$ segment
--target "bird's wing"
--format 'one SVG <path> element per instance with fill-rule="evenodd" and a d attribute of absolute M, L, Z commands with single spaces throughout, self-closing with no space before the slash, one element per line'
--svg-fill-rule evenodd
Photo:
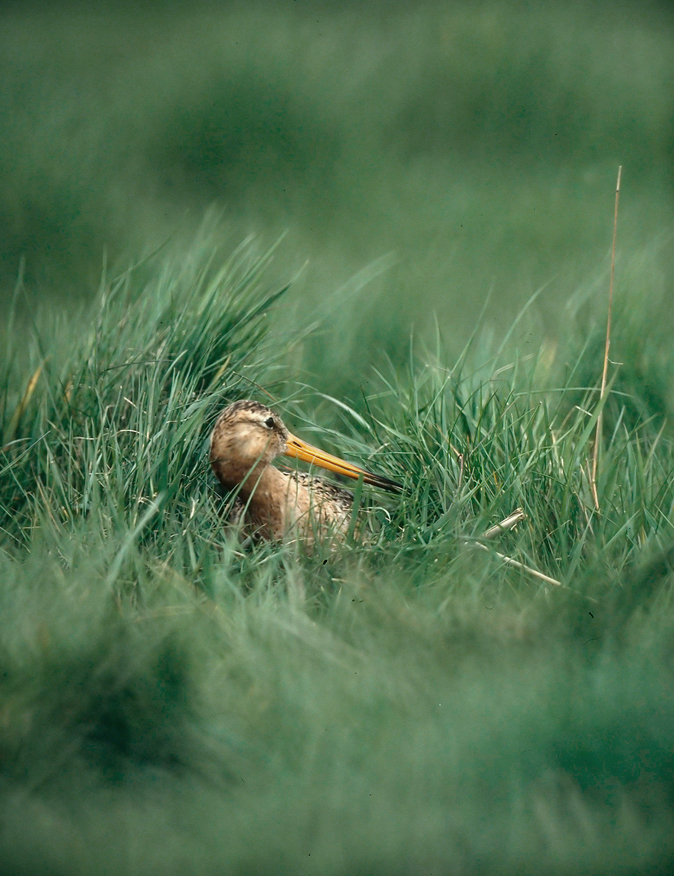
<path fill-rule="evenodd" d="M 350 513 L 354 497 L 352 492 L 344 488 L 330 483 L 319 477 L 313 476 L 305 472 L 291 471 L 283 471 L 291 480 L 295 481 L 310 491 L 317 505 L 331 504 L 337 513 L 346 514 Z"/>

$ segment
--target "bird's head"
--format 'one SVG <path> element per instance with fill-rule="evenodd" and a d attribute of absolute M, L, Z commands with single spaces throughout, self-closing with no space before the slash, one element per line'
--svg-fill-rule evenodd
<path fill-rule="evenodd" d="M 266 466 L 277 456 L 284 453 L 289 435 L 288 431 L 278 416 L 266 406 L 254 401 L 238 401 L 228 406 L 219 417 L 211 434 L 210 457 L 211 463 L 220 480 L 227 485 L 235 485 L 257 466 Z"/>
<path fill-rule="evenodd" d="M 272 410 L 258 402 L 246 400 L 233 403 L 224 410 L 216 422 L 211 438 L 210 461 L 216 475 L 223 485 L 231 488 L 254 477 L 276 457 L 280 455 L 298 459 L 353 479 L 363 478 L 364 482 L 389 490 L 398 491 L 402 486 L 387 478 L 377 475 L 325 452 L 311 445 L 291 434 L 281 420 Z"/>

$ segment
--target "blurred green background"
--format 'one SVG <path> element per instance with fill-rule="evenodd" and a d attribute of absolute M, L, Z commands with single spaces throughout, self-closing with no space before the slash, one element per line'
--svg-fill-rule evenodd
<path fill-rule="evenodd" d="M 0 32 L 0 290 L 5 304 L 22 275 L 27 303 L 49 298 L 61 310 L 91 297 L 99 284 L 103 261 L 112 274 L 164 244 L 173 249 L 187 245 L 206 218 L 210 237 L 226 253 L 251 233 L 267 246 L 285 231 L 269 283 L 297 278 L 276 328 L 285 332 L 317 322 L 315 331 L 297 349 L 291 370 L 321 389 L 353 395 L 386 355 L 396 364 L 407 356 L 410 333 L 428 337 L 437 322 L 450 349 L 463 345 L 490 293 L 485 325 L 499 335 L 535 291 L 545 285 L 532 316 L 535 342 L 562 334 L 589 297 L 605 305 L 617 167 L 624 166 L 619 235 L 618 286 L 648 303 L 656 324 L 670 321 L 674 214 L 674 18 L 665 3 L 371 2 L 270 2 L 253 3 L 4 4 Z"/>

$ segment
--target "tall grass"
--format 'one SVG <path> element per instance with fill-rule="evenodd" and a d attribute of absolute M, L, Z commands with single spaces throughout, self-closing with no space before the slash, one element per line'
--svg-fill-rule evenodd
<path fill-rule="evenodd" d="M 672 783 L 671 562 L 674 446 L 663 418 L 628 416 L 619 370 L 613 375 L 598 479 L 599 513 L 595 510 L 589 482 L 600 370 L 585 387 L 544 346 L 534 360 L 518 354 L 514 340 L 493 351 L 479 336 L 459 360 L 447 362 L 442 347 L 380 377 L 359 410 L 341 403 L 328 430 L 278 367 L 290 339 L 264 330 L 286 292 L 248 243 L 221 266 L 202 246 L 177 262 L 161 254 L 147 283 L 131 272 L 103 282 L 96 302 L 74 323 L 54 327 L 39 309 L 27 344 L 8 331 L 4 338 L 0 503 L 2 514 L 0 789 L 3 817 L 0 847 L 5 869 L 27 872 L 401 872 L 604 872 L 671 865 Z M 242 546 L 223 524 L 223 505 L 208 470 L 205 441 L 218 409 L 236 396 L 260 397 L 259 382 L 276 391 L 278 411 L 312 439 L 405 482 L 401 499 L 371 495 L 363 503 L 368 525 L 355 543 L 306 555 L 295 545 Z M 526 516 L 516 529 L 484 541 L 484 532 L 519 506 Z M 531 570 L 559 581 L 545 584 Z"/>

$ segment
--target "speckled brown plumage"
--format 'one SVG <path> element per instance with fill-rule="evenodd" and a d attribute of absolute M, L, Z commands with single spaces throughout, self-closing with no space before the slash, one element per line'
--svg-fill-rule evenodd
<path fill-rule="evenodd" d="M 280 471 L 270 463 L 281 454 L 305 460 L 353 478 L 362 476 L 365 482 L 390 490 L 400 489 L 398 484 L 325 453 L 291 435 L 279 417 L 269 408 L 255 401 L 236 401 L 223 411 L 216 423 L 211 436 L 210 460 L 214 473 L 226 490 L 238 490 L 238 514 L 243 515 L 246 529 L 258 537 L 279 540 L 289 535 L 311 543 L 317 538 L 333 534 L 343 537 L 347 533 L 354 499 L 350 492 L 305 473 Z"/>

